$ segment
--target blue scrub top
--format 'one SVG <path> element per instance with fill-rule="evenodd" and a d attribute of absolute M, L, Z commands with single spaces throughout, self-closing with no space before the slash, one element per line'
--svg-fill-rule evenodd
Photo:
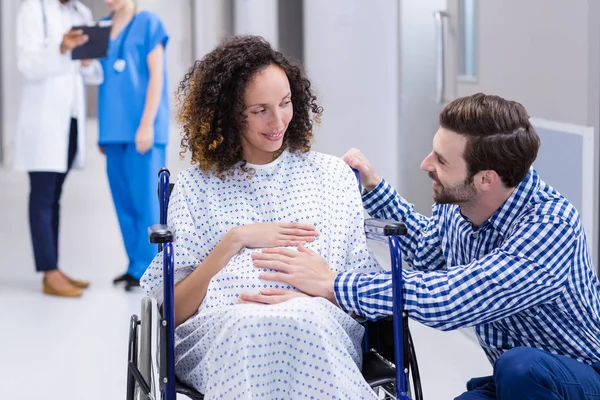
<path fill-rule="evenodd" d="M 160 19 L 154 13 L 147 11 L 140 11 L 132 20 L 129 27 L 125 27 L 116 38 L 110 41 L 107 57 L 100 60 L 104 73 L 104 81 L 99 87 L 98 117 L 99 121 L 99 145 L 115 143 L 133 143 L 143 113 L 150 76 L 147 64 L 147 56 L 158 45 L 162 45 L 166 48 L 168 36 Z M 169 135 L 170 115 L 167 80 L 166 56 L 165 59 L 162 94 L 154 125 L 155 144 L 167 144 Z M 122 56 L 126 63 L 125 69 L 120 73 L 115 70 L 114 65 L 118 58 L 122 46 Z"/>

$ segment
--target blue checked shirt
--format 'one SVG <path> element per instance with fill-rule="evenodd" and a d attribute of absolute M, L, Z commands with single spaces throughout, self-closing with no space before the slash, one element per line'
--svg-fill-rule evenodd
<path fill-rule="evenodd" d="M 525 179 L 520 183 L 511 196 L 488 220 L 475 230 L 456 205 L 433 205 L 431 219 L 416 213 L 413 206 L 400 197 L 388 183 L 383 181 L 374 189 L 363 196 L 364 206 L 372 217 L 401 221 L 408 227 L 408 235 L 401 238 L 403 258 L 413 269 L 403 271 L 405 307 L 411 318 L 434 328 L 445 330 L 474 326 L 480 342 L 489 360 L 493 363 L 504 351 L 517 346 L 527 346 L 566 356 L 590 364 L 600 361 L 600 283 L 593 269 L 585 234 L 577 210 L 559 193 L 540 179 L 536 171 L 531 168 Z M 373 319 L 393 315 L 391 272 L 366 274 L 348 272 L 338 275 L 334 284 L 336 299 L 343 310 Z"/>

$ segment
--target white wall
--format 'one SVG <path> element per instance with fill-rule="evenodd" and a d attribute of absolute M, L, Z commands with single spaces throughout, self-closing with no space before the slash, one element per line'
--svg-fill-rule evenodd
<path fill-rule="evenodd" d="M 278 47 L 278 0 L 234 0 L 234 30 L 235 34 L 248 34 L 263 36 L 274 48 Z"/>
<path fill-rule="evenodd" d="M 193 63 L 192 22 L 193 22 L 192 3 L 190 0 L 178 0 L 174 1 L 156 0 L 138 0 L 138 4 L 141 9 L 145 9 L 153 11 L 161 18 L 169 36 L 166 52 L 168 73 L 168 92 L 171 98 L 171 108 L 175 107 L 174 95 L 183 77 Z"/>
<path fill-rule="evenodd" d="M 222 39 L 231 34 L 233 30 L 232 9 L 234 3 L 230 0 L 193 0 L 193 21 L 192 26 L 194 49 L 194 59 L 200 59 L 220 43 Z"/>
<path fill-rule="evenodd" d="M 398 146 L 398 56 L 398 3 L 394 1 L 326 0 L 304 0 L 304 59 L 307 72 L 316 90 L 324 110 L 322 125 L 315 130 L 315 149 L 341 157 L 349 147 L 359 147 L 373 163 L 375 168 L 393 184 L 398 184 L 397 152 Z"/>
<path fill-rule="evenodd" d="M 438 117 L 444 105 L 435 100 L 437 83 L 436 75 L 438 64 L 437 46 L 439 37 L 434 18 L 434 12 L 446 9 L 446 0 L 424 0 L 416 1 L 406 0 L 400 2 L 400 45 L 399 56 L 400 82 L 399 86 L 400 102 L 398 113 L 399 123 L 398 133 L 399 141 L 397 159 L 399 182 L 395 188 L 415 206 L 416 211 L 426 215 L 431 215 L 432 195 L 431 180 L 420 167 L 422 160 L 431 152 L 433 138 L 439 126 Z"/>
<path fill-rule="evenodd" d="M 524 104 L 532 116 L 583 125 L 588 124 L 588 99 L 590 71 L 589 58 L 589 6 L 596 0 L 571 0 L 567 2 L 549 2 L 545 0 L 490 0 L 477 2 L 478 12 L 477 56 L 479 73 L 475 84 L 458 84 L 456 92 L 456 97 L 471 94 L 474 89 L 514 99 Z"/>

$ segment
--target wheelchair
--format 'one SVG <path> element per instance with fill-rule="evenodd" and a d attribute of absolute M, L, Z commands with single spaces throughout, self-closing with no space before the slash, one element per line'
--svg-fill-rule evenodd
<path fill-rule="evenodd" d="M 169 197 L 174 185 L 169 182 L 169 171 L 164 168 L 159 171 L 160 224 L 148 228 L 150 242 L 158 245 L 158 250 L 163 252 L 163 275 L 164 297 L 162 315 L 155 301 L 149 297 L 142 298 L 140 315 L 131 315 L 129 328 L 127 379 L 127 400 L 175 400 L 178 393 L 184 395 L 193 400 L 203 400 L 204 396 L 193 389 L 182 384 L 175 376 L 174 361 L 175 334 L 174 317 L 174 273 L 173 234 L 166 225 Z M 407 312 L 403 310 L 402 283 L 402 261 L 398 236 L 405 235 L 407 231 L 404 225 L 393 221 L 366 219 L 365 224 L 366 239 L 382 242 L 389 245 L 392 264 L 393 302 L 393 316 L 375 321 L 361 321 L 366 328 L 363 343 L 363 358 L 362 373 L 364 378 L 381 399 L 412 400 L 422 400 L 422 390 L 415 351 L 409 329 Z"/>

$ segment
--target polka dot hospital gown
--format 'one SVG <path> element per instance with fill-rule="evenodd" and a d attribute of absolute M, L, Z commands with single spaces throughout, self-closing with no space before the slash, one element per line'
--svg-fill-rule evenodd
<path fill-rule="evenodd" d="M 176 328 L 176 375 L 184 382 L 205 394 L 205 399 L 373 399 L 377 397 L 361 376 L 363 327 L 327 300 L 319 298 L 296 298 L 277 305 L 235 304 L 240 292 L 257 292 L 263 288 L 290 288 L 286 284 L 262 281 L 258 276 L 260 271 L 252 265 L 251 253 L 260 249 L 243 249 L 210 281 L 207 293 L 196 314 Z M 268 222 L 301 222 L 313 224 L 319 232 L 318 238 L 307 246 L 324 257 L 335 272 L 357 269 L 367 272 L 381 269 L 367 247 L 364 232 L 363 209 L 356 179 L 351 169 L 338 158 L 315 152 L 300 154 L 285 151 L 278 159 L 268 165 L 247 165 L 251 170 L 250 175 L 239 168 L 224 181 L 212 174 L 206 174 L 194 167 L 180 173 L 169 203 L 168 223 L 175 234 L 175 282 L 179 282 L 191 273 L 231 228 L 241 225 Z M 162 303 L 162 256 L 157 256 L 142 278 L 141 284 L 148 293 Z"/>

